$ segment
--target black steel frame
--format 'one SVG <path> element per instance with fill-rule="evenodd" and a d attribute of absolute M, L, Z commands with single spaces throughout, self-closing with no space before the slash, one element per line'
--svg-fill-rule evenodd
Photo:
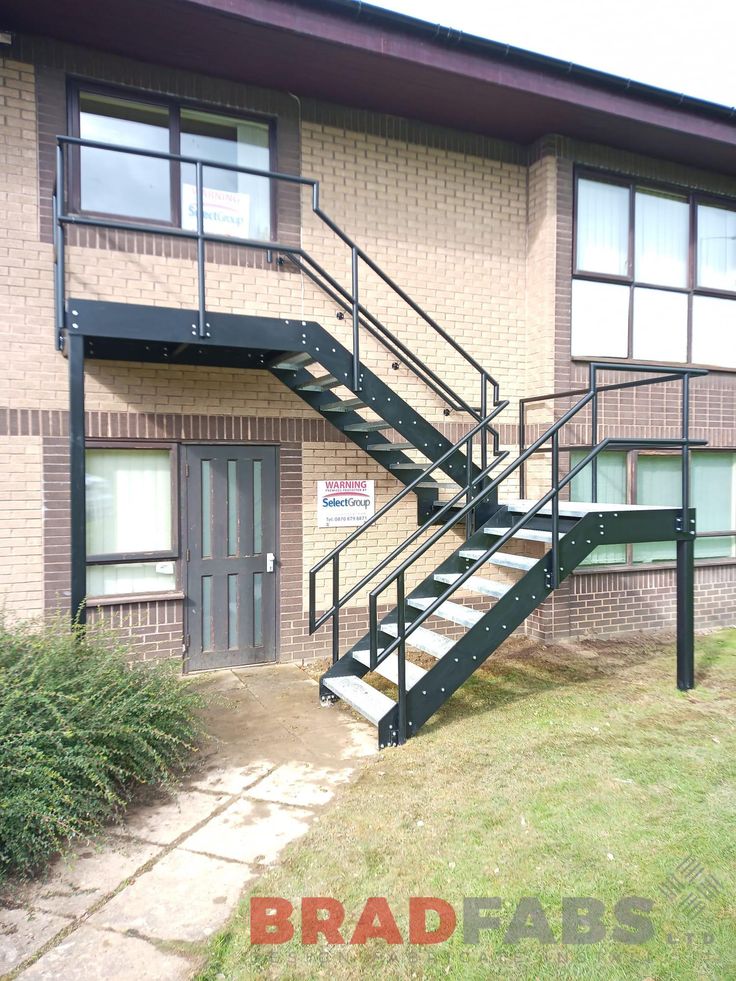
<path fill-rule="evenodd" d="M 500 549 L 535 518 L 547 504 L 551 505 L 551 545 L 549 562 L 545 575 L 546 595 L 558 588 L 564 570 L 559 560 L 560 492 L 589 464 L 595 465 L 598 455 L 608 449 L 661 448 L 680 449 L 682 454 L 682 507 L 678 511 L 671 537 L 677 541 L 677 685 L 682 690 L 692 689 L 694 682 L 694 612 L 693 607 L 695 518 L 690 516 L 689 447 L 706 445 L 706 440 L 691 440 L 689 434 L 689 381 L 691 377 L 709 374 L 706 369 L 609 365 L 604 361 L 590 364 L 589 387 L 579 401 L 569 409 L 497 476 L 488 483 L 449 520 L 435 532 L 369 593 L 370 670 L 374 669 L 396 650 L 398 655 L 398 742 L 404 742 L 407 736 L 406 719 L 405 651 L 407 638 L 419 627 Z M 406 624 L 404 602 L 406 591 L 405 576 L 408 569 L 460 520 L 481 506 L 512 473 L 522 469 L 529 457 L 549 442 L 551 443 L 551 488 L 455 580 Z M 611 369 L 665 375 L 664 379 L 648 380 L 650 384 L 680 378 L 683 387 L 682 434 L 680 438 L 662 439 L 598 438 L 597 402 L 601 389 L 597 383 L 597 372 Z M 559 473 L 559 432 L 590 403 L 592 411 L 592 446 L 587 455 L 561 479 Z M 378 638 L 381 630 L 378 618 L 378 601 L 385 590 L 396 582 L 397 634 L 378 652 Z M 606 390 L 632 387 L 646 382 L 638 381 L 606 386 Z"/>
<path fill-rule="evenodd" d="M 410 370 L 446 404 L 446 412 L 453 410 L 466 412 L 492 439 L 494 457 L 498 459 L 498 433 L 487 424 L 490 405 L 500 410 L 498 381 L 481 365 L 354 242 L 320 206 L 320 181 L 302 176 L 230 164 L 184 155 L 116 145 L 65 135 L 57 136 L 55 185 L 53 195 L 55 316 L 57 347 L 69 355 L 70 395 L 70 463 L 72 470 L 72 615 L 83 623 L 86 571 L 84 477 L 85 466 L 84 407 L 84 337 L 76 334 L 75 310 L 68 317 L 66 298 L 66 226 L 80 226 L 171 237 L 195 242 L 198 286 L 197 323 L 192 325 L 192 336 L 201 340 L 211 337 L 206 300 L 206 243 L 227 245 L 265 252 L 269 261 L 275 253 L 289 259 L 342 308 L 350 312 L 352 319 L 352 390 L 361 391 L 360 332 L 361 326 L 382 343 L 391 354 L 402 358 Z M 209 168 L 247 174 L 279 182 L 311 188 L 313 213 L 351 250 L 351 289 L 345 288 L 304 249 L 283 243 L 209 234 L 204 229 L 204 171 Z M 197 209 L 197 231 L 178 228 L 170 224 L 123 220 L 111 217 L 70 213 L 67 209 L 68 191 L 68 155 L 82 147 L 194 165 L 195 169 Z M 375 274 L 464 360 L 479 379 L 479 409 L 469 404 L 360 303 L 360 268 L 362 263 Z M 488 442 L 486 437 L 480 443 L 481 469 L 488 471 Z"/>

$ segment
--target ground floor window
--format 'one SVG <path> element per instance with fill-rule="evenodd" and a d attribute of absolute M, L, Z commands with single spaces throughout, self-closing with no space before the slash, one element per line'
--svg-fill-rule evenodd
<path fill-rule="evenodd" d="M 691 505 L 697 509 L 698 538 L 695 545 L 695 557 L 701 559 L 723 559 L 736 557 L 736 453 L 730 451 L 694 451 L 691 455 Z M 644 505 L 666 505 L 677 507 L 681 505 L 681 462 L 679 454 L 610 452 L 601 454 L 598 466 L 598 500 L 602 503 L 626 503 Z M 676 545 L 672 542 L 600 546 L 584 561 L 585 565 L 602 565 L 674 561 Z M 592 496 L 591 469 L 589 465 L 571 481 L 570 500 L 589 501 Z M 577 450 L 570 453 L 570 467 L 580 462 L 588 450 Z"/>
<path fill-rule="evenodd" d="M 176 547 L 173 452 L 169 449 L 126 449 L 90 448 L 86 455 L 87 568 L 87 592 L 93 596 L 162 592 L 174 589 L 176 585 L 175 563 Z"/>

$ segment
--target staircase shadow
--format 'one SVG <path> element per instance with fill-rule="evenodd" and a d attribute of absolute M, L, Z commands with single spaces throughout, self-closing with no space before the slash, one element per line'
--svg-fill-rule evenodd
<path fill-rule="evenodd" d="M 629 639 L 625 642 L 592 640 L 544 646 L 534 642 L 513 638 L 503 645 L 438 711 L 418 734 L 468 718 L 543 693 L 602 681 L 622 675 L 636 667 L 657 659 L 668 653 L 672 655 L 672 683 L 674 687 L 674 651 L 669 640 Z"/>

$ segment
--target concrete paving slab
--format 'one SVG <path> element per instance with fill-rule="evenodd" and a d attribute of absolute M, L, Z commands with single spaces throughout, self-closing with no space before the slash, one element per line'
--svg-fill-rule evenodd
<path fill-rule="evenodd" d="M 121 824 L 114 829 L 115 834 L 130 836 L 163 846 L 168 845 L 193 826 L 206 818 L 225 802 L 229 796 L 225 793 L 213 794 L 193 790 L 177 794 L 174 798 L 162 794 L 158 801 L 150 804 L 137 806 Z"/>
<path fill-rule="evenodd" d="M 210 854 L 249 864 L 272 864 L 286 845 L 306 832 L 313 817 L 312 811 L 244 797 L 238 799 L 228 808 L 183 842 L 180 847 L 189 851 Z"/>
<path fill-rule="evenodd" d="M 176 848 L 90 918 L 87 923 L 92 927 L 113 929 L 121 932 L 133 931 L 146 937 L 164 940 L 203 941 L 218 930 L 228 918 L 243 888 L 255 875 L 247 865 L 210 857 Z"/>
<path fill-rule="evenodd" d="M 246 792 L 246 796 L 260 800 L 272 801 L 305 807 L 323 806 L 333 798 L 336 787 L 348 780 L 352 771 L 347 767 L 340 769 L 320 767 L 310 763 L 288 763 L 280 766 Z"/>
<path fill-rule="evenodd" d="M 79 846 L 68 856 L 56 861 L 42 879 L 23 884 L 14 891 L 14 900 L 29 907 L 64 916 L 79 917 L 106 895 L 114 891 L 122 883 L 148 862 L 159 850 L 156 845 L 126 840 L 111 836 L 96 846 Z"/>
<path fill-rule="evenodd" d="M 0 912 L 0 976 L 4 976 L 49 941 L 59 932 L 69 925 L 70 920 L 58 915 L 38 911 L 32 912 L 22 908 L 2 908 Z"/>
<path fill-rule="evenodd" d="M 206 762 L 186 783 L 187 788 L 195 790 L 205 790 L 234 795 L 240 793 L 266 775 L 276 765 L 269 759 L 257 760 L 245 766 L 241 765 L 242 761 L 221 756 L 215 758 L 210 762 Z"/>
<path fill-rule="evenodd" d="M 84 925 L 64 940 L 55 948 L 49 951 L 19 976 L 26 981 L 181 981 L 191 976 L 193 964 L 186 959 L 172 952 L 160 950 L 145 940 L 109 931 L 101 931 Z"/>

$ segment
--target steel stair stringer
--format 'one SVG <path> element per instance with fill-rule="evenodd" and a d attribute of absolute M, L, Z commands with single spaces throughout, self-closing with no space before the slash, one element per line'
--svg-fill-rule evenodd
<path fill-rule="evenodd" d="M 453 443 L 396 393 L 394 389 L 361 362 L 360 367 L 361 389 L 355 390 L 352 384 L 353 355 L 319 324 L 311 321 L 304 324 L 301 332 L 302 350 L 292 352 L 292 356 L 306 354 L 364 403 L 366 408 L 374 412 L 392 429 L 396 430 L 404 439 L 428 458 L 427 464 L 437 459 L 453 447 Z M 268 365 L 270 372 L 353 442 L 406 486 L 424 469 L 400 450 L 376 450 L 375 446 L 390 446 L 391 442 L 379 430 L 363 431 L 346 428 L 367 422 L 358 412 L 352 409 L 344 411 L 326 411 L 324 406 L 335 405 L 336 397 L 331 389 L 320 391 L 299 390 L 299 386 L 309 384 L 314 378 L 305 363 L 295 369 L 277 368 L 278 363 L 286 361 L 290 355 L 285 354 Z M 441 467 L 447 477 L 459 485 L 467 482 L 467 461 L 465 453 L 458 449 Z M 422 523 L 431 516 L 439 492 L 433 487 L 419 487 L 416 492 L 420 502 L 419 517 Z M 472 474 L 475 478 L 479 472 L 478 466 L 472 463 Z"/>

